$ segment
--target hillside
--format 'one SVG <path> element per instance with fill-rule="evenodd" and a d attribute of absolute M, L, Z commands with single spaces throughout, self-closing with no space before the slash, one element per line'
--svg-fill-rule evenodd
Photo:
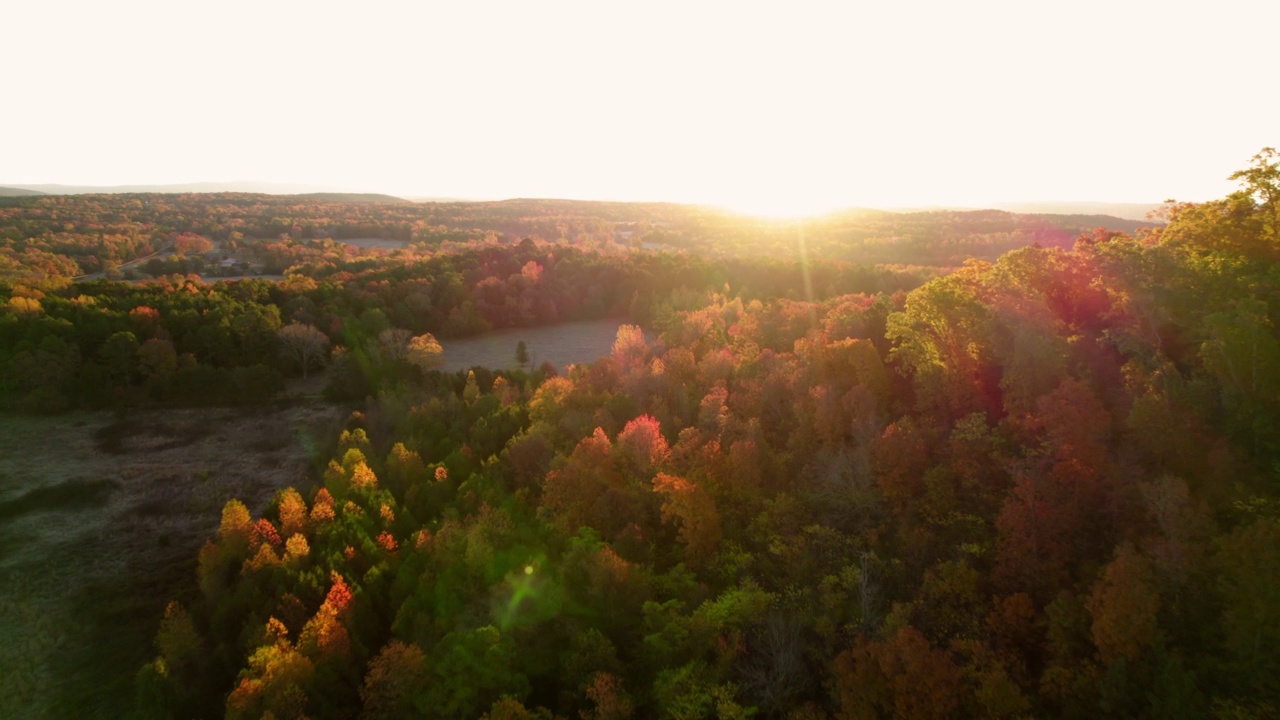
<path fill-rule="evenodd" d="M 372 204 L 381 203 L 404 203 L 412 201 L 390 195 L 370 193 L 332 193 L 303 193 L 296 196 L 300 199 L 328 202 L 343 202 Z"/>

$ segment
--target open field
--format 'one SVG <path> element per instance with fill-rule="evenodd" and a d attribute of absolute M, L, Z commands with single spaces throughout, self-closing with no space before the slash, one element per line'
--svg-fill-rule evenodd
<path fill-rule="evenodd" d="M 393 249 L 391 250 L 403 248 L 409 245 L 409 241 L 384 238 L 368 237 L 370 238 L 349 238 L 335 241 L 343 244 L 365 249 L 374 248 Z"/>
<path fill-rule="evenodd" d="M 230 498 L 241 498 L 257 515 L 279 488 L 307 482 L 315 446 L 331 435 L 341 412 L 334 406 L 300 405 L 268 410 L 194 409 L 136 413 L 121 420 L 108 413 L 82 413 L 50 417 L 0 416 L 0 718 L 119 717 L 131 698 L 134 672 L 154 654 L 151 641 L 167 601 L 193 592 L 197 548 L 217 529 L 222 505 Z"/>
<path fill-rule="evenodd" d="M 515 353 L 517 345 L 521 340 L 525 341 L 530 358 L 530 368 L 549 362 L 559 371 L 563 371 L 566 365 L 573 363 L 589 363 L 610 353 L 619 327 L 625 322 L 617 319 L 559 323 L 551 326 L 503 330 L 469 338 L 440 341 L 444 352 L 442 369 L 451 372 L 481 366 L 496 369 L 510 369 L 516 367 Z"/>

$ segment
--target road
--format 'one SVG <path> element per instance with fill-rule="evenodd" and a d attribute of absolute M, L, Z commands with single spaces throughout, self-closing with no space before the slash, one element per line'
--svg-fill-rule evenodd
<path fill-rule="evenodd" d="M 117 270 L 122 272 L 154 258 L 166 258 L 176 253 L 170 248 L 164 248 L 146 256 L 140 257 L 117 266 Z M 72 278 L 73 282 L 81 282 L 102 279 L 106 276 L 106 271 L 82 275 Z"/>

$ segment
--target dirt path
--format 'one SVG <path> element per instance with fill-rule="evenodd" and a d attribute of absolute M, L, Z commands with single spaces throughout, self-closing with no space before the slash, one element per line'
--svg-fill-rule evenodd
<path fill-rule="evenodd" d="M 334 406 L 315 404 L 272 410 L 201 409 L 148 412 L 117 422 L 113 415 L 81 413 L 44 418 L 0 416 L 0 718 L 119 717 L 132 697 L 132 680 L 139 666 L 155 653 L 150 643 L 166 601 L 194 590 L 195 556 L 201 544 L 217 529 L 222 505 L 233 496 L 242 499 L 257 514 L 280 487 L 307 484 L 315 446 L 333 434 L 342 412 Z"/>

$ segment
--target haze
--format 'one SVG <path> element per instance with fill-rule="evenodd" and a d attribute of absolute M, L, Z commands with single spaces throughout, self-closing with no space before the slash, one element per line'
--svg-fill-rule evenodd
<path fill-rule="evenodd" d="M 129 0 L 111 3 L 52 1 L 11 4 L 5 11 L 6 109 L 0 113 L 0 185 L 46 183 L 113 185 L 248 180 L 423 197 L 553 197 L 714 203 L 757 212 L 808 212 L 840 206 L 891 206 L 1045 200 L 1132 202 L 1211 199 L 1234 189 L 1225 176 L 1274 139 L 1280 116 L 1276 95 L 1258 86 L 1272 58 L 1271 30 L 1280 20 L 1280 5 L 1257 3 L 1079 2 L 1048 7 L 1039 3 L 792 3 L 766 8 L 735 3 L 354 3 L 268 2 L 170 3 Z"/>

